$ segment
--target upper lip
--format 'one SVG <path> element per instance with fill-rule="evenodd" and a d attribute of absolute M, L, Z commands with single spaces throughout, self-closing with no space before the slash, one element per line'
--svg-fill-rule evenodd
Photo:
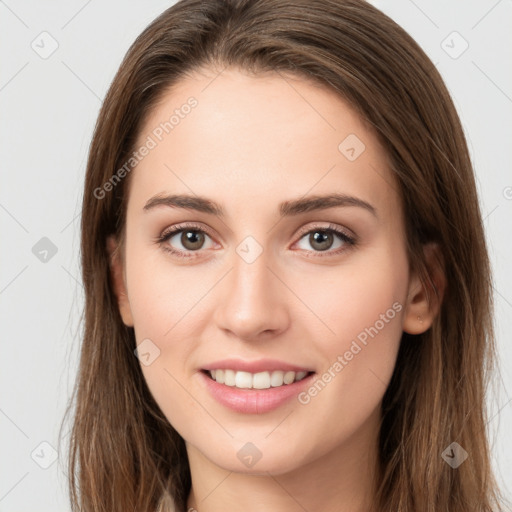
<path fill-rule="evenodd" d="M 310 372 L 314 370 L 296 365 L 273 359 L 261 359 L 253 361 L 247 361 L 239 359 L 224 359 L 206 365 L 201 368 L 204 370 L 229 369 L 237 371 L 245 371 L 251 373 L 257 373 L 267 371 L 275 371 L 279 370 L 286 371 L 293 371 L 298 372 L 303 371 Z"/>

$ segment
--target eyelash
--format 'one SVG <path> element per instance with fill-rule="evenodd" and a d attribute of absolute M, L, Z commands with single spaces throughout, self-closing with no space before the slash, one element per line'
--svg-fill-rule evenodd
<path fill-rule="evenodd" d="M 298 241 L 300 241 L 304 236 L 316 231 L 326 233 L 333 233 L 339 237 L 345 245 L 335 250 L 319 251 L 307 251 L 315 254 L 307 257 L 327 257 L 337 255 L 347 250 L 347 246 L 351 247 L 356 245 L 356 239 L 350 236 L 332 223 L 327 226 L 314 226 L 306 230 L 300 230 Z M 174 249 L 164 244 L 176 234 L 188 230 L 203 233 L 213 238 L 212 234 L 206 229 L 195 224 L 179 224 L 170 229 L 163 232 L 160 236 L 156 238 L 155 242 L 161 246 L 163 250 L 172 254 L 180 258 L 193 258 L 198 256 L 195 254 L 201 251 L 189 251 L 193 254 L 188 254 L 183 251 Z M 324 251 L 328 256 L 323 256 Z"/>

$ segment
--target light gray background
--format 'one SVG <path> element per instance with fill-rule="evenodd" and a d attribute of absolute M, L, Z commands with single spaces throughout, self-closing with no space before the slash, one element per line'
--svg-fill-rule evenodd
<path fill-rule="evenodd" d="M 0 294 L 2 345 L 0 415 L 1 446 L 0 489 L 0 512 L 69 510 L 65 477 L 66 446 L 58 446 L 57 433 L 76 373 L 79 342 L 79 318 L 83 300 L 79 266 L 79 235 L 80 205 L 88 147 L 101 102 L 127 48 L 149 22 L 174 2 L 75 0 L 71 1 L 0 0 L 0 108 L 1 172 L 0 207 L 1 239 Z M 372 2 L 397 21 L 417 40 L 440 70 L 453 96 L 467 134 L 476 171 L 495 276 L 496 322 L 501 372 L 494 391 L 489 397 L 494 469 L 510 499 L 512 487 L 512 340 L 512 273 L 511 268 L 512 162 L 512 1 L 377 0 Z M 44 236 L 51 240 L 58 252 L 43 262 L 31 250 Z M 58 47 L 51 56 L 46 55 L 56 43 Z"/>

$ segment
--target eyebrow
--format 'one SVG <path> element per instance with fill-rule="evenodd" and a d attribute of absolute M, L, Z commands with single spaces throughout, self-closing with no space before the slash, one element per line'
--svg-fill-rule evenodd
<path fill-rule="evenodd" d="M 360 207 L 370 212 L 373 216 L 377 217 L 377 213 L 376 208 L 369 203 L 359 198 L 342 194 L 333 194 L 324 195 L 315 195 L 304 197 L 298 199 L 285 201 L 279 204 L 279 209 L 280 215 L 285 217 L 294 216 L 306 212 L 323 210 L 335 207 Z M 182 194 L 176 195 L 165 195 L 159 194 L 149 199 L 143 208 L 144 212 L 160 206 L 188 209 L 218 216 L 224 218 L 225 212 L 222 206 L 214 201 L 202 196 Z"/>

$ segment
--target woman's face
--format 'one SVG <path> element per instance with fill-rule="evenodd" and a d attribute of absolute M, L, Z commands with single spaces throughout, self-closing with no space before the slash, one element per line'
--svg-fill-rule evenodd
<path fill-rule="evenodd" d="M 376 442 L 382 397 L 391 378 L 403 329 L 416 333 L 429 328 L 429 317 L 418 318 L 422 302 L 419 281 L 409 273 L 402 209 L 386 154 L 355 112 L 332 91 L 299 79 L 272 73 L 252 77 L 229 68 L 217 76 L 212 72 L 195 73 L 170 90 L 146 120 L 136 145 L 140 159 L 131 176 L 123 263 L 116 262 L 115 284 L 124 323 L 134 327 L 142 372 L 157 403 L 187 444 L 189 454 L 231 471 L 278 474 L 294 470 L 332 453 L 364 458 L 368 445 Z M 217 370 L 215 382 L 207 370 Z M 175 228 L 183 231 L 167 236 Z"/>

